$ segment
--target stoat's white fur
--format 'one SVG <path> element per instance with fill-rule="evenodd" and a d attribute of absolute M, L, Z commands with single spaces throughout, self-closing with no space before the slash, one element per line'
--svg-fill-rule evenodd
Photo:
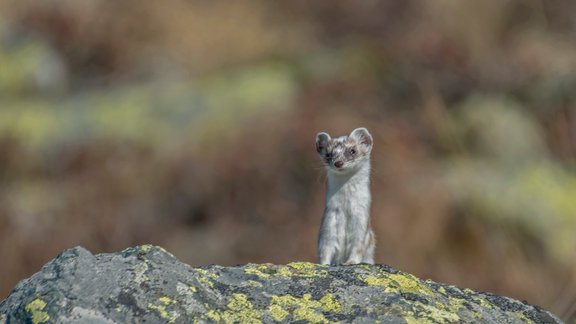
<path fill-rule="evenodd" d="M 367 129 L 363 128 L 357 128 L 349 135 L 332 139 L 329 134 L 322 132 L 316 135 L 316 145 L 317 151 L 325 165 L 327 170 L 328 186 L 326 197 L 326 205 L 319 234 L 318 245 L 318 263 L 336 265 L 343 264 L 374 263 L 374 255 L 375 241 L 370 222 L 371 195 L 370 190 L 370 156 L 373 140 Z"/>

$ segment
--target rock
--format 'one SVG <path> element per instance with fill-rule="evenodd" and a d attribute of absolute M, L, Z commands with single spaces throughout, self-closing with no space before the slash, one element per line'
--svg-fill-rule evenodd
<path fill-rule="evenodd" d="M 556 316 L 538 307 L 512 299 L 422 280 L 384 265 L 325 266 L 304 262 L 296 262 L 285 265 L 255 264 L 234 267 L 212 266 L 194 268 L 180 262 L 173 256 L 160 247 L 145 245 L 114 253 L 93 255 L 82 247 L 66 250 L 31 277 L 20 282 L 0 305 L 0 323 L 43 323 L 47 322 L 118 323 L 165 322 L 170 323 L 211 322 L 237 323 L 304 322 L 339 322 L 370 323 L 377 319 L 389 323 L 411 323 L 423 321 L 433 323 L 480 322 L 503 323 L 562 323 Z"/>

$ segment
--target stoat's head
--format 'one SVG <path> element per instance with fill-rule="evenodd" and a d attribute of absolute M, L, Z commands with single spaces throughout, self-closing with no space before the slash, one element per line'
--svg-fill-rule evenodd
<path fill-rule="evenodd" d="M 331 138 L 329 133 L 321 132 L 316 135 L 316 149 L 322 161 L 329 172 L 341 173 L 345 173 L 356 170 L 369 160 L 371 151 L 373 144 L 373 138 L 366 128 L 357 128 L 348 135 L 335 138 Z"/>

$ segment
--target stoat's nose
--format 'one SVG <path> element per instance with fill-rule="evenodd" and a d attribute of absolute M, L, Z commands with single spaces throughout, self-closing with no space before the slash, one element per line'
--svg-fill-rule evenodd
<path fill-rule="evenodd" d="M 336 161 L 335 163 L 334 161 L 334 165 L 336 168 L 340 168 L 342 167 L 344 163 L 341 161 Z"/>

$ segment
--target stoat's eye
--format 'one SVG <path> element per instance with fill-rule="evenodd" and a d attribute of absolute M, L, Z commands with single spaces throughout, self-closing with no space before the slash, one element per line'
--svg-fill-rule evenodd
<path fill-rule="evenodd" d="M 353 149 L 349 149 L 351 150 L 349 151 L 351 155 L 355 155 L 356 154 L 356 150 L 352 148 Z"/>
<path fill-rule="evenodd" d="M 325 158 L 329 159 L 330 158 L 332 157 L 332 154 L 330 153 L 325 153 Z"/>

